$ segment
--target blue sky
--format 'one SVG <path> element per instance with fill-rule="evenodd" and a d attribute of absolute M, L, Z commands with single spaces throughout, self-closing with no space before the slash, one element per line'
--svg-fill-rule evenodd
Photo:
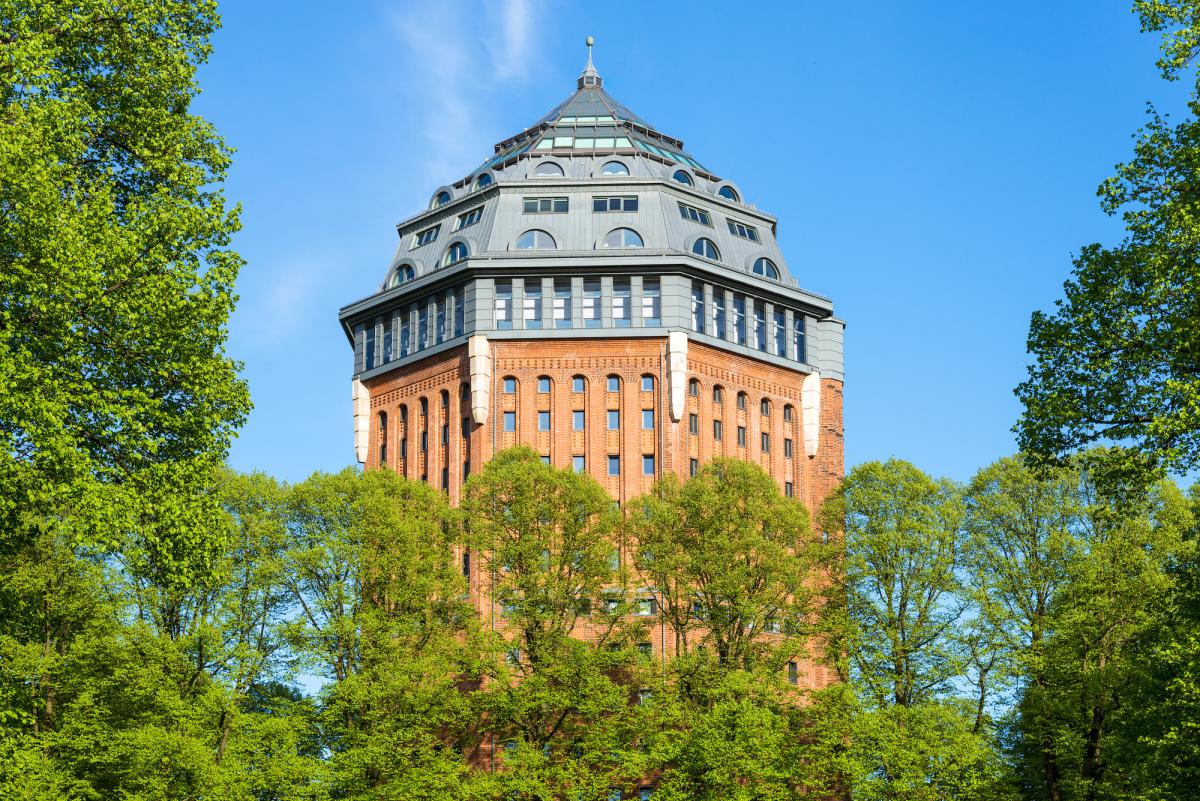
<path fill-rule="evenodd" d="M 442 0 L 420 3 L 229 0 L 196 106 L 237 150 L 226 193 L 245 207 L 236 246 L 247 261 L 239 281 L 240 305 L 232 320 L 229 353 L 244 362 L 255 408 L 230 455 L 232 466 L 294 480 L 353 462 L 350 396 L 351 354 L 336 319 L 339 306 L 375 291 L 396 245 L 395 223 L 423 208 L 433 188 L 464 176 L 491 152 L 492 144 L 528 126 L 569 94 L 586 57 L 583 38 L 596 36 L 595 61 L 611 94 L 660 129 L 681 139 L 703 164 L 738 183 L 748 200 L 779 216 L 779 242 L 801 286 L 831 297 L 846 321 L 846 465 L 898 455 L 935 474 L 966 480 L 977 468 L 1015 449 L 1010 429 L 1020 411 L 1011 390 L 1024 376 L 1029 313 L 1053 304 L 1080 244 L 1117 239 L 1120 225 L 1099 212 L 1094 189 L 1129 152 L 1147 100 L 1176 104 L 1185 88 L 1161 82 L 1154 66 L 1157 40 L 1140 32 L 1127 2 L 936 3 L 568 3 L 561 0 Z"/>

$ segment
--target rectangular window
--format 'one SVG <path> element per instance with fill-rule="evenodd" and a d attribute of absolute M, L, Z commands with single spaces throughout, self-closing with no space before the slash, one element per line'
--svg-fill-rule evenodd
<path fill-rule="evenodd" d="M 726 321 L 725 294 L 723 290 L 714 290 L 713 297 L 713 334 L 716 338 L 724 340 L 726 337 Z"/>
<path fill-rule="evenodd" d="M 543 410 L 537 412 L 537 420 L 538 430 L 547 432 L 550 431 L 550 412 Z"/>
<path fill-rule="evenodd" d="M 737 445 L 740 447 L 746 447 L 746 428 L 743 426 L 739 426 L 737 429 Z"/>
<path fill-rule="evenodd" d="M 611 393 L 615 393 L 620 391 L 620 378 L 615 375 L 608 376 L 606 381 L 607 391 Z"/>
<path fill-rule="evenodd" d="M 382 412 L 379 416 L 379 435 L 380 439 L 379 456 L 379 462 L 382 466 L 387 463 L 388 418 L 386 412 Z"/>
<path fill-rule="evenodd" d="M 618 476 L 620 473 L 620 457 L 617 455 L 609 455 L 607 463 L 608 465 L 608 476 Z"/>
<path fill-rule="evenodd" d="M 612 316 L 614 327 L 629 327 L 631 323 L 631 284 L 629 278 L 613 278 Z"/>
<path fill-rule="evenodd" d="M 740 296 L 735 296 L 733 301 L 734 307 L 734 320 L 735 340 L 738 345 L 745 345 L 747 340 L 746 319 L 746 301 L 744 297 Z"/>
<path fill-rule="evenodd" d="M 607 415 L 607 426 L 608 430 L 619 430 L 620 426 L 620 412 L 617 410 L 608 410 Z"/>
<path fill-rule="evenodd" d="M 417 344 L 418 350 L 423 350 L 429 345 L 429 310 L 430 302 L 427 298 L 419 307 L 418 320 L 418 339 Z"/>
<path fill-rule="evenodd" d="M 580 473 L 585 472 L 586 466 L 586 460 L 584 455 L 574 455 L 572 458 L 572 467 L 575 472 Z"/>
<path fill-rule="evenodd" d="M 507 279 L 495 281 L 495 321 L 497 329 L 513 329 L 513 296 L 512 281 Z"/>
<path fill-rule="evenodd" d="M 441 428 L 441 443 L 443 446 L 447 446 L 449 441 L 449 428 L 448 424 L 443 424 Z"/>
<path fill-rule="evenodd" d="M 390 362 L 393 358 L 392 321 L 390 317 L 384 320 L 383 331 L 383 362 Z"/>
<path fill-rule="evenodd" d="M 636 645 L 639 655 L 642 660 L 647 660 L 651 659 L 653 654 L 652 643 L 648 642 L 640 642 Z"/>
<path fill-rule="evenodd" d="M 448 302 L 444 300 L 437 303 L 436 310 L 436 319 L 435 326 L 436 342 L 440 344 L 447 339 L 447 312 Z"/>
<path fill-rule="evenodd" d="M 805 323 L 804 315 L 796 314 L 794 318 L 793 329 L 793 352 L 792 357 L 799 362 L 807 362 L 806 354 Z"/>
<path fill-rule="evenodd" d="M 644 409 L 642 412 L 642 421 L 641 426 L 643 430 L 654 430 L 654 410 L 650 409 Z"/>
<path fill-rule="evenodd" d="M 680 202 L 678 205 L 682 219 L 690 220 L 710 227 L 712 226 L 711 217 L 707 211 L 690 206 Z"/>
<path fill-rule="evenodd" d="M 778 356 L 787 357 L 786 329 L 784 312 L 776 309 L 773 314 L 773 322 L 772 327 L 773 353 Z"/>
<path fill-rule="evenodd" d="M 754 227 L 732 220 L 727 220 L 729 232 L 736 236 L 750 240 L 756 243 L 760 241 L 757 231 Z"/>
<path fill-rule="evenodd" d="M 462 555 L 462 575 L 465 577 L 470 577 L 470 569 L 471 565 L 470 552 L 465 550 Z"/>
<path fill-rule="evenodd" d="M 601 283 L 599 278 L 584 279 L 582 313 L 585 328 L 596 328 L 601 326 Z"/>
<path fill-rule="evenodd" d="M 583 376 L 574 376 L 572 380 L 572 392 L 577 393 L 583 393 L 585 390 L 585 380 Z"/>
<path fill-rule="evenodd" d="M 763 303 L 754 303 L 754 325 L 755 339 L 754 346 L 760 351 L 767 352 L 767 334 L 765 313 L 765 309 Z"/>
<path fill-rule="evenodd" d="M 542 329 L 542 289 L 540 279 L 530 279 L 525 282 L 523 306 L 524 329 Z"/>
<path fill-rule="evenodd" d="M 635 614 L 639 616 L 655 616 L 657 613 L 657 606 L 656 599 L 651 598 L 639 598 L 635 605 Z"/>
<path fill-rule="evenodd" d="M 437 239 L 440 229 L 440 223 L 417 233 L 414 237 L 412 248 L 416 248 L 433 242 Z"/>
<path fill-rule="evenodd" d="M 375 365 L 376 324 L 373 322 L 366 327 L 364 351 L 364 370 L 371 370 Z"/>
<path fill-rule="evenodd" d="M 554 287 L 553 310 L 554 327 L 558 329 L 568 329 L 572 327 L 572 303 L 571 280 L 567 278 L 555 279 Z"/>
<path fill-rule="evenodd" d="M 504 394 L 516 394 L 516 378 L 509 376 L 511 377 L 505 377 L 502 382 L 502 387 Z"/>
<path fill-rule="evenodd" d="M 697 475 L 699 468 L 699 460 L 694 458 L 689 460 L 689 474 L 692 478 Z"/>
<path fill-rule="evenodd" d="M 654 392 L 654 377 L 650 375 L 644 375 L 641 379 L 641 392 Z"/>
<path fill-rule="evenodd" d="M 551 465 L 551 460 L 549 454 L 542 454 L 540 458 L 541 463 L 545 465 Z"/>
<path fill-rule="evenodd" d="M 765 432 L 761 434 L 761 451 L 764 453 L 770 453 L 770 435 Z"/>
<path fill-rule="evenodd" d="M 784 422 L 792 422 L 793 418 L 793 407 L 790 405 L 785 405 L 783 412 L 783 418 Z"/>
<path fill-rule="evenodd" d="M 794 497 L 794 485 L 790 480 L 785 483 L 785 497 Z"/>
<path fill-rule="evenodd" d="M 738 410 L 745 411 L 747 407 L 747 395 L 743 392 L 739 392 L 737 396 L 736 405 Z"/>
<path fill-rule="evenodd" d="M 659 278 L 648 278 L 643 280 L 642 305 L 642 318 L 644 326 L 657 326 L 661 324 L 661 286 Z"/>
<path fill-rule="evenodd" d="M 401 314 L 400 343 L 400 356 L 407 356 L 411 351 L 411 333 L 410 316 L 407 310 Z"/>
<path fill-rule="evenodd" d="M 721 441 L 723 432 L 723 425 L 721 420 L 713 420 L 713 436 L 715 441 Z"/>
<path fill-rule="evenodd" d="M 798 664 L 794 661 L 789 661 L 787 665 L 787 670 L 788 682 L 792 684 L 798 684 Z"/>
<path fill-rule="evenodd" d="M 593 212 L 638 212 L 638 197 L 634 196 L 621 196 L 619 197 L 593 197 Z"/>
<path fill-rule="evenodd" d="M 454 336 L 456 337 L 464 335 L 465 323 L 465 305 L 457 290 L 451 296 L 453 307 L 453 316 Z"/>
<path fill-rule="evenodd" d="M 581 431 L 585 430 L 585 414 L 584 410 L 575 410 L 572 414 L 572 429 L 576 431 Z"/>
<path fill-rule="evenodd" d="M 700 333 L 705 333 L 705 314 L 704 293 L 702 285 L 693 284 L 692 291 L 691 300 L 692 322 L 693 330 Z"/>
<path fill-rule="evenodd" d="M 689 415 L 689 434 L 698 435 L 698 414 L 693 413 Z"/>
<path fill-rule="evenodd" d="M 483 206 L 471 210 L 463 214 L 459 215 L 457 229 L 460 230 L 479 222 L 482 217 Z"/>
<path fill-rule="evenodd" d="M 655 457 L 652 455 L 644 455 L 642 460 L 643 466 L 643 475 L 650 476 L 655 475 Z"/>
<path fill-rule="evenodd" d="M 523 213 L 566 213 L 568 210 L 568 199 L 564 197 L 547 197 L 535 198 L 526 197 L 523 202 Z"/>
<path fill-rule="evenodd" d="M 503 414 L 503 430 L 506 432 L 516 432 L 516 415 L 515 411 L 505 411 Z"/>
<path fill-rule="evenodd" d="M 785 438 L 784 443 L 784 455 L 787 460 L 793 458 L 793 440 L 789 438 Z"/>
<path fill-rule="evenodd" d="M 420 434 L 420 449 L 422 453 L 428 453 L 428 431 L 423 430 Z"/>

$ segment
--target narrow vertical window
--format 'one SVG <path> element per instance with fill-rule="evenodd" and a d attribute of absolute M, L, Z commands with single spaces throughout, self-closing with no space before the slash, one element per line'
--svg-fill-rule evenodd
<path fill-rule="evenodd" d="M 586 459 L 584 455 L 574 455 L 572 458 L 572 467 L 575 473 L 581 473 L 585 472 L 586 466 Z"/>
<path fill-rule="evenodd" d="M 390 362 L 393 358 L 393 349 L 392 318 L 390 315 L 383 321 L 383 363 Z"/>
<path fill-rule="evenodd" d="M 694 331 L 701 333 L 705 333 L 705 312 L 704 293 L 703 286 L 693 282 L 691 304 L 692 318 L 692 326 Z"/>
<path fill-rule="evenodd" d="M 613 278 L 612 312 L 613 326 L 618 327 L 629 327 L 631 323 L 630 309 L 631 299 L 631 286 L 629 278 Z"/>
<path fill-rule="evenodd" d="M 429 320 L 429 303 L 428 299 L 419 306 L 418 320 L 417 349 L 422 350 L 428 346 Z"/>
<path fill-rule="evenodd" d="M 583 304 L 582 311 L 584 326 L 588 328 L 596 328 L 602 325 L 601 312 L 601 283 L 599 278 L 588 278 L 584 280 L 583 293 Z"/>
<path fill-rule="evenodd" d="M 754 305 L 754 328 L 755 338 L 754 345 L 757 350 L 765 352 L 768 349 L 765 310 L 762 303 L 756 302 Z"/>
<path fill-rule="evenodd" d="M 773 316 L 773 328 L 774 354 L 782 357 L 786 357 L 787 351 L 785 317 L 783 311 L 775 310 Z"/>
<path fill-rule="evenodd" d="M 807 362 L 805 328 L 805 321 L 804 316 L 800 314 L 796 314 L 794 319 L 793 330 L 793 357 L 796 361 L 803 362 Z"/>
<path fill-rule="evenodd" d="M 642 307 L 642 316 L 643 326 L 651 327 L 661 325 L 661 286 L 659 278 L 648 278 L 643 280 Z"/>
<path fill-rule="evenodd" d="M 719 339 L 726 339 L 727 334 L 726 325 L 725 295 L 724 290 L 714 290 L 713 297 L 712 317 L 713 321 L 713 336 Z"/>
<path fill-rule="evenodd" d="M 458 291 L 454 291 L 451 295 L 451 300 L 453 307 L 453 317 L 454 337 L 463 336 L 465 329 L 465 306 L 463 299 Z"/>
<path fill-rule="evenodd" d="M 699 460 L 694 458 L 689 460 L 689 476 L 694 478 L 697 474 L 699 469 Z"/>
<path fill-rule="evenodd" d="M 620 459 L 619 455 L 608 455 L 608 476 L 616 476 L 620 475 Z"/>
<path fill-rule="evenodd" d="M 516 432 L 516 413 L 513 411 L 505 411 L 503 414 L 503 430 L 506 432 Z"/>
<path fill-rule="evenodd" d="M 655 476 L 655 457 L 652 455 L 643 455 L 643 475 L 648 476 Z"/>
<path fill-rule="evenodd" d="M 448 317 L 447 315 L 449 304 L 453 302 L 447 299 L 443 299 L 437 302 L 436 319 L 436 342 L 439 344 L 445 341 L 448 337 L 448 332 L 447 323 Z"/>
<path fill-rule="evenodd" d="M 746 345 L 747 339 L 746 304 L 745 298 L 741 296 L 735 296 L 734 301 L 734 320 L 735 340 L 738 345 Z"/>
<path fill-rule="evenodd" d="M 495 285 L 496 292 L 495 301 L 495 323 L 497 329 L 513 329 L 513 293 L 511 280 L 496 280 Z"/>
<path fill-rule="evenodd" d="M 542 290 L 540 279 L 532 279 L 525 282 L 523 307 L 524 311 L 523 316 L 525 329 L 542 329 Z"/>
<path fill-rule="evenodd" d="M 644 409 L 642 412 L 642 421 L 641 426 L 643 430 L 654 430 L 654 410 L 650 409 Z"/>
<path fill-rule="evenodd" d="M 380 411 L 379 416 L 379 465 L 387 465 L 388 424 L 388 413 Z"/>
<path fill-rule="evenodd" d="M 572 328 L 572 312 L 571 279 L 567 278 L 557 278 L 555 284 L 553 305 L 554 327 L 559 329 Z"/>
<path fill-rule="evenodd" d="M 788 682 L 794 685 L 798 683 L 798 664 L 794 661 L 788 661 L 787 668 Z"/>
<path fill-rule="evenodd" d="M 365 358 L 365 370 L 369 370 L 374 368 L 375 362 L 376 324 L 373 322 L 366 327 L 364 350 Z"/>

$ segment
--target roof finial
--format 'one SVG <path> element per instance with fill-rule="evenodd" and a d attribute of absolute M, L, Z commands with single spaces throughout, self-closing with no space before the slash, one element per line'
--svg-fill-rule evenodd
<path fill-rule="evenodd" d="M 595 43 L 595 38 L 589 35 L 585 38 L 585 43 L 588 49 L 588 58 L 587 63 L 577 82 L 578 89 L 582 89 L 586 86 L 602 86 L 602 81 L 593 64 L 592 57 L 592 49 Z"/>

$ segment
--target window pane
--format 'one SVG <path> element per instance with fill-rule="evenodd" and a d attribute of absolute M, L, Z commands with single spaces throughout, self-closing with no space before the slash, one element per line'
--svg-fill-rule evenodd
<path fill-rule="evenodd" d="M 572 417 L 572 428 L 576 431 L 581 431 L 585 430 L 585 412 L 582 410 L 574 410 Z"/>
<path fill-rule="evenodd" d="M 503 430 L 507 432 L 514 432 L 516 429 L 516 413 L 513 411 L 505 411 L 503 414 Z"/>
<path fill-rule="evenodd" d="M 654 430 L 654 411 L 650 409 L 642 410 L 642 429 L 647 430 Z"/>
<path fill-rule="evenodd" d="M 620 427 L 620 412 L 617 410 L 607 410 L 607 428 L 610 430 L 618 430 Z"/>
<path fill-rule="evenodd" d="M 608 458 L 608 475 L 612 476 L 616 476 L 620 474 L 620 457 L 615 455 L 610 455 Z"/>

